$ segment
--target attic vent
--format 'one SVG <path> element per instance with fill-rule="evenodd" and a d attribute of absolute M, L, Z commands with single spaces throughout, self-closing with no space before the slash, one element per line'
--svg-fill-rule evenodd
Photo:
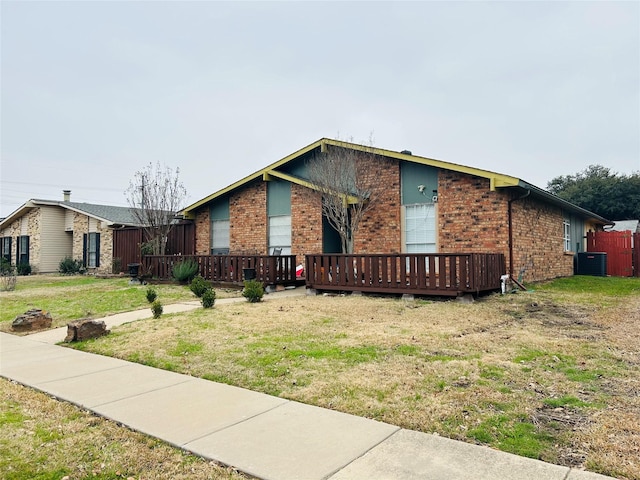
<path fill-rule="evenodd" d="M 408 150 L 404 150 L 400 152 L 401 154 L 412 155 L 412 152 Z"/>

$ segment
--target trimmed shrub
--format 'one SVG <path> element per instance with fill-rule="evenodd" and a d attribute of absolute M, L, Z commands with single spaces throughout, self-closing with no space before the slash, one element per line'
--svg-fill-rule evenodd
<path fill-rule="evenodd" d="M 151 306 L 152 313 L 154 319 L 160 318 L 163 312 L 163 308 L 162 304 L 158 301 L 154 301 Z"/>
<path fill-rule="evenodd" d="M 10 264 L 12 263 L 4 257 L 0 257 L 0 275 L 7 275 L 9 274 L 14 275 L 15 273 L 14 267 Z"/>
<path fill-rule="evenodd" d="M 172 273 L 174 279 L 181 283 L 187 283 L 191 282 L 194 278 L 198 270 L 199 266 L 195 260 L 191 259 L 188 259 L 177 263 L 173 266 Z"/>
<path fill-rule="evenodd" d="M 261 282 L 254 280 L 248 280 L 244 282 L 244 288 L 242 294 L 247 300 L 248 302 L 253 303 L 260 302 L 264 294 L 264 288 Z"/>
<path fill-rule="evenodd" d="M 32 266 L 28 263 L 24 262 L 17 265 L 16 270 L 18 275 L 27 276 L 25 275 L 30 275 L 32 271 Z"/>
<path fill-rule="evenodd" d="M 209 288 L 205 290 L 201 296 L 201 301 L 204 309 L 205 308 L 212 308 L 214 305 L 216 297 L 215 291 L 211 288 Z"/>
<path fill-rule="evenodd" d="M 60 261 L 58 271 L 62 274 L 76 274 L 84 272 L 84 268 L 80 260 L 75 260 L 70 257 L 66 257 Z"/>
<path fill-rule="evenodd" d="M 152 287 L 148 287 L 146 293 L 146 298 L 149 303 L 153 303 L 157 298 L 157 294 L 156 290 Z"/>
<path fill-rule="evenodd" d="M 203 296 L 206 291 L 211 289 L 211 285 L 200 275 L 198 275 L 191 281 L 189 289 L 199 298 Z"/>

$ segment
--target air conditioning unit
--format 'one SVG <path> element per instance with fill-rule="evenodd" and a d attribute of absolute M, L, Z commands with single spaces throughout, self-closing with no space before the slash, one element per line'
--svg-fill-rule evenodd
<path fill-rule="evenodd" d="M 580 275 L 603 276 L 607 275 L 607 252 L 581 252 L 577 254 L 577 258 L 575 270 L 575 274 Z"/>

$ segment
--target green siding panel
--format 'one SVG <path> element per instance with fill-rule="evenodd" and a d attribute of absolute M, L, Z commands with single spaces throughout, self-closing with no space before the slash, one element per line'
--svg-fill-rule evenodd
<path fill-rule="evenodd" d="M 210 221 L 221 220 L 230 220 L 229 200 L 227 196 L 222 198 L 217 198 L 214 203 L 210 207 Z"/>
<path fill-rule="evenodd" d="M 402 197 L 402 205 L 432 203 L 433 195 L 437 195 L 438 181 L 438 169 L 430 166 L 407 162 L 401 162 L 401 169 Z"/>
<path fill-rule="evenodd" d="M 291 185 L 289 182 L 281 180 L 274 180 L 267 183 L 267 208 L 268 216 L 291 215 Z"/>

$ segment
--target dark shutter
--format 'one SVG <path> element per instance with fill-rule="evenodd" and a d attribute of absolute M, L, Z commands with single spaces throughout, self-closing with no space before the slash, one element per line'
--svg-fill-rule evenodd
<path fill-rule="evenodd" d="M 15 264 L 18 265 L 20 262 L 20 236 L 16 237 L 16 260 Z"/>
<path fill-rule="evenodd" d="M 83 258 L 82 256 L 83 265 L 86 269 L 87 265 L 87 259 L 88 255 L 87 254 L 88 240 L 88 236 L 87 234 L 83 234 L 83 254 L 82 252 Z"/>
<path fill-rule="evenodd" d="M 30 237 L 28 236 L 25 237 L 26 241 L 25 249 L 26 251 L 24 253 L 25 258 L 25 262 L 23 262 L 27 264 L 30 262 L 29 253 L 29 245 Z"/>
<path fill-rule="evenodd" d="M 95 266 L 96 268 L 100 266 L 100 233 L 95 233 L 96 240 L 96 259 Z"/>

